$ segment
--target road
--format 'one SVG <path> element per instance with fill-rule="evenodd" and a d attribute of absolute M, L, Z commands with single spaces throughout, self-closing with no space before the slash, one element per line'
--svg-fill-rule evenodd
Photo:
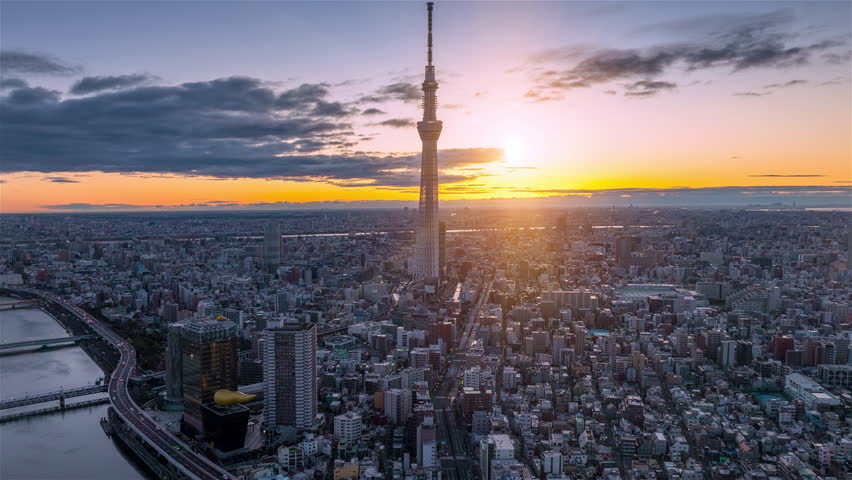
<path fill-rule="evenodd" d="M 136 368 L 136 354 L 133 346 L 116 334 L 107 326 L 67 300 L 47 292 L 28 288 L 15 288 L 19 291 L 51 300 L 73 313 L 88 324 L 100 335 L 114 346 L 120 353 L 120 361 L 110 380 L 108 391 L 111 403 L 117 414 L 152 446 L 181 471 L 191 478 L 199 480 L 210 480 L 215 479 L 236 480 L 236 478 L 200 454 L 195 453 L 186 445 L 169 432 L 164 430 L 135 403 L 129 393 L 127 385 Z"/>
<path fill-rule="evenodd" d="M 447 472 L 451 480 L 465 480 L 469 477 L 471 469 L 470 460 L 472 456 L 468 455 L 466 443 L 462 430 L 456 426 L 454 408 L 460 380 L 464 365 L 454 362 L 448 369 L 439 389 L 439 395 L 433 398 L 433 403 L 437 414 L 438 433 L 441 444 L 449 455 L 442 457 L 442 469 Z M 471 345 L 475 337 L 474 333 L 478 327 L 480 310 L 488 298 L 492 284 L 490 280 L 483 285 L 476 303 L 469 313 L 464 331 L 457 344 L 454 356 L 465 353 Z"/>
<path fill-rule="evenodd" d="M 454 359 L 457 355 L 465 353 L 470 346 L 474 337 L 474 333 L 479 324 L 479 313 L 482 306 L 488 297 L 491 287 L 491 280 L 484 285 L 475 305 L 469 313 L 464 331 L 457 344 L 452 356 Z M 459 381 L 463 368 L 459 366 L 457 362 L 453 361 L 453 364 L 449 367 L 441 385 L 436 400 L 445 408 L 449 406 L 447 404 L 456 396 L 458 391 Z"/>

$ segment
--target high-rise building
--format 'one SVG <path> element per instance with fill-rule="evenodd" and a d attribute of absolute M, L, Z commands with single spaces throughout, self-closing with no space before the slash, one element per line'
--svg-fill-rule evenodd
<path fill-rule="evenodd" d="M 585 343 L 587 331 L 585 327 L 581 324 L 575 323 L 574 325 L 575 341 L 575 347 L 576 355 L 580 358 L 584 358 L 585 347 Z"/>
<path fill-rule="evenodd" d="M 428 14 L 427 55 L 427 65 L 425 69 L 425 78 L 422 84 L 423 98 L 423 120 L 417 123 L 417 127 L 422 143 L 421 181 L 416 234 L 416 277 L 423 279 L 437 279 L 440 273 L 439 229 L 438 220 L 438 161 L 437 143 L 442 130 L 442 122 L 437 119 L 436 111 L 437 105 L 436 93 L 438 86 L 435 76 L 435 68 L 432 64 L 432 18 L 433 2 L 428 2 L 427 7 Z"/>
<path fill-rule="evenodd" d="M 167 302 L 163 307 L 162 315 L 162 319 L 164 323 L 169 324 L 176 322 L 178 319 L 178 304 L 171 302 Z"/>
<path fill-rule="evenodd" d="M 550 332 L 543 330 L 536 330 L 531 333 L 532 339 L 532 353 L 545 353 L 549 351 L 550 339 Z"/>
<path fill-rule="evenodd" d="M 551 351 L 552 355 L 552 363 L 557 366 L 562 365 L 561 360 L 561 352 L 563 348 L 567 348 L 567 342 L 566 337 L 562 334 L 558 334 L 553 336 Z"/>
<path fill-rule="evenodd" d="M 722 332 L 716 328 L 712 330 L 706 330 L 700 333 L 704 343 L 703 348 L 706 354 L 707 358 L 714 360 L 718 359 L 717 351 L 722 339 Z"/>
<path fill-rule="evenodd" d="M 267 429 L 274 429 L 281 426 L 304 430 L 313 429 L 317 412 L 317 367 L 316 363 L 317 345 L 316 329 L 314 324 L 292 323 L 264 331 L 263 353 L 264 373 L 264 423 Z"/>
<path fill-rule="evenodd" d="M 719 363 L 724 367 L 730 368 L 736 366 L 737 352 L 737 341 L 731 340 L 721 342 Z"/>
<path fill-rule="evenodd" d="M 475 390 L 479 390 L 481 381 L 481 370 L 478 366 L 470 369 L 465 370 L 463 377 L 464 386 Z"/>
<path fill-rule="evenodd" d="M 238 390 L 238 365 L 237 326 L 232 322 L 221 316 L 214 319 L 196 316 L 182 323 L 180 329 L 180 341 L 183 403 L 184 407 L 183 424 L 188 432 L 204 432 L 201 406 L 213 402 L 215 392 L 221 389 Z"/>
<path fill-rule="evenodd" d="M 179 410 L 183 408 L 183 381 L 181 343 L 181 337 L 182 323 L 173 323 L 168 325 L 166 357 L 165 361 L 166 365 L 166 371 L 165 384 L 166 388 L 165 407 L 170 410 Z"/>
<path fill-rule="evenodd" d="M 263 253 L 264 265 L 268 271 L 272 271 L 281 264 L 281 240 L 280 227 L 278 223 L 270 223 L 265 226 L 263 246 Z"/>
<path fill-rule="evenodd" d="M 503 369 L 502 385 L 504 390 L 511 390 L 517 388 L 517 371 L 512 367 L 508 366 Z"/>
<path fill-rule="evenodd" d="M 632 237 L 626 236 L 628 237 L 618 237 L 615 241 L 615 253 L 616 265 L 622 267 L 630 265 L 633 251 L 636 240 Z"/>
<path fill-rule="evenodd" d="M 394 388 L 384 392 L 384 412 L 389 422 L 393 424 L 401 424 L 406 422 L 411 414 L 412 410 L 412 390 Z"/>
<path fill-rule="evenodd" d="M 772 338 L 770 347 L 773 354 L 775 354 L 775 358 L 779 360 L 784 360 L 786 352 L 793 349 L 795 345 L 792 337 L 780 334 L 775 334 Z"/>
<path fill-rule="evenodd" d="M 689 352 L 689 336 L 687 330 L 681 329 L 677 331 L 675 337 L 674 348 L 676 356 L 682 358 L 688 356 Z"/>
<path fill-rule="evenodd" d="M 355 443 L 360 440 L 363 428 L 363 424 L 361 416 L 351 411 L 334 417 L 334 435 L 340 443 Z"/>

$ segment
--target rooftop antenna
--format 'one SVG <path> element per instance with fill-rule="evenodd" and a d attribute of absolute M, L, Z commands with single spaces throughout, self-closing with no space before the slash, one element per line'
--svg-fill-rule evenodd
<path fill-rule="evenodd" d="M 432 20 L 433 2 L 427 2 L 428 20 L 428 39 L 427 43 L 428 49 L 428 65 L 431 66 L 432 64 Z"/>

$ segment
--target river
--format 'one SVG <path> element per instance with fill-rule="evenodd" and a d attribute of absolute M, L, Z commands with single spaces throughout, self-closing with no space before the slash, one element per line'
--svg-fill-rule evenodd
<path fill-rule="evenodd" d="M 119 445 L 106 437 L 98 421 L 107 415 L 108 404 L 65 411 L 64 412 L 23 418 L 0 425 L 0 479 L 7 480 L 33 479 L 110 480 L 128 480 L 149 478 L 149 474 Z M 93 361 L 77 345 L 40 351 L 0 355 L 0 399 L 93 384 L 103 373 Z M 67 332 L 51 317 L 42 311 L 30 308 L 0 311 L 0 343 L 67 336 Z M 0 302 L 15 300 L 7 297 L 0 297 Z M 1 415 L 16 410 L 0 410 Z M 24 408 L 43 408 L 52 404 Z M 81 399 L 69 399 L 69 404 Z"/>

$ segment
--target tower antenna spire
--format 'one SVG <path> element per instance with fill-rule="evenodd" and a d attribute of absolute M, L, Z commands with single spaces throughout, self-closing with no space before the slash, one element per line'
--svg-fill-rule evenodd
<path fill-rule="evenodd" d="M 427 55 L 428 65 L 431 66 L 432 64 L 432 20 L 433 2 L 427 2 L 428 20 L 428 34 L 427 41 L 428 51 Z"/>

